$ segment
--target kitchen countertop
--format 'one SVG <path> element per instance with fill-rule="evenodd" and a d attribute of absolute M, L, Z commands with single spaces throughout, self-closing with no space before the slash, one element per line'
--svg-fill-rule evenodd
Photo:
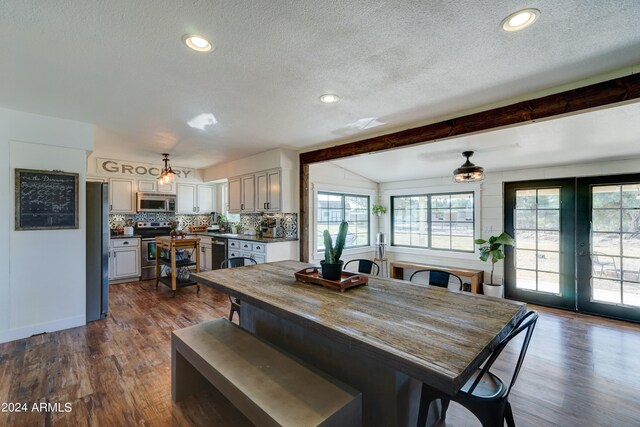
<path fill-rule="evenodd" d="M 284 237 L 278 238 L 258 237 L 254 235 L 250 235 L 236 234 L 224 233 L 208 232 L 206 233 L 193 233 L 193 234 L 202 236 L 241 240 L 257 242 L 266 243 L 275 243 L 282 242 L 297 241 L 299 238 L 288 238 Z"/>
<path fill-rule="evenodd" d="M 138 234 L 131 235 L 117 234 L 111 234 L 110 237 L 110 239 L 115 239 L 134 238 L 141 238 L 142 236 Z"/>

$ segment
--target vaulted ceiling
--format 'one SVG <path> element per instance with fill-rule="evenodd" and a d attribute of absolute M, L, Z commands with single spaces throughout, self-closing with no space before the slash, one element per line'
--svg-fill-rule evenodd
<path fill-rule="evenodd" d="M 167 150 L 181 166 L 201 167 L 280 147 L 299 149 L 320 144 L 335 143 L 407 127 L 532 92 L 640 64 L 640 1 L 545 1 L 526 2 L 461 0 L 448 2 L 360 0 L 346 1 L 199 1 L 157 0 L 115 1 L 81 0 L 3 1 L 0 16 L 0 106 L 95 124 L 97 128 L 97 150 L 105 155 L 145 161 Z M 498 27 L 505 16 L 524 7 L 535 7 L 541 12 L 537 23 L 521 32 L 507 33 Z M 191 52 L 180 40 L 186 33 L 200 33 L 216 44 L 213 53 Z M 212 113 L 218 122 L 203 129 L 191 128 L 186 122 L 202 113 Z M 324 93 L 338 93 L 340 102 L 323 105 L 317 98 Z"/>

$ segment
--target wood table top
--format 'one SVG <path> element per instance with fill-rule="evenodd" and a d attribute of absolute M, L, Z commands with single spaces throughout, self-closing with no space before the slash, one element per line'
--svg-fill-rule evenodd
<path fill-rule="evenodd" d="M 392 279 L 370 276 L 368 285 L 354 288 L 342 293 L 319 286 L 297 282 L 293 273 L 312 265 L 295 261 L 283 261 L 235 268 L 209 271 L 192 274 L 194 280 L 222 291 L 258 307 L 350 346 L 357 346 L 376 359 L 452 395 L 460 389 L 512 327 L 526 313 L 526 305 L 518 302 L 487 297 Z"/>

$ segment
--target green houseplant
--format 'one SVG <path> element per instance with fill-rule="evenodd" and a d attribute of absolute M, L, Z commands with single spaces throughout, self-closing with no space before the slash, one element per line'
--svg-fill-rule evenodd
<path fill-rule="evenodd" d="M 372 208 L 372 214 L 380 216 L 382 214 L 386 214 L 387 210 L 388 209 L 384 206 L 379 204 L 374 204 Z"/>
<path fill-rule="evenodd" d="M 482 239 L 476 239 L 474 242 L 479 245 L 480 257 L 481 261 L 491 261 L 491 266 L 490 281 L 483 284 L 483 291 L 485 295 L 502 297 L 503 290 L 503 286 L 499 284 L 494 284 L 493 279 L 494 269 L 497 262 L 505 258 L 504 246 L 511 246 L 515 243 L 513 238 L 505 232 L 504 232 L 497 236 L 490 236 L 488 240 Z"/>
<path fill-rule="evenodd" d="M 339 231 L 336 237 L 335 246 L 333 244 L 332 238 L 328 230 L 324 230 L 323 234 L 325 251 L 325 259 L 320 262 L 322 271 L 323 278 L 330 280 L 338 280 L 341 278 L 343 262 L 340 258 L 345 245 L 346 237 L 348 229 L 348 224 L 346 221 L 342 221 L 339 227 Z"/>

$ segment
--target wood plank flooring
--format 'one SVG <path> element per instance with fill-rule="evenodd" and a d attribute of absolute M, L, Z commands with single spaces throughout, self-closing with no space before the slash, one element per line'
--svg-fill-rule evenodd
<path fill-rule="evenodd" d="M 231 426 L 246 425 L 246 419 L 224 403 L 211 404 L 216 391 L 207 391 L 175 405 L 170 398 L 170 332 L 174 330 L 228 314 L 228 300 L 225 295 L 203 286 L 199 297 L 192 288 L 180 290 L 174 299 L 166 286 L 155 290 L 152 281 L 110 286 L 110 318 L 80 327 L 12 342 L 0 345 L 0 402 L 28 403 L 29 410 L 34 402 L 60 403 L 60 410 L 49 412 L 0 412 L 0 426 Z M 563 426 L 640 426 L 640 325 L 536 307 L 541 313 L 523 369 L 510 398 L 518 427 Z M 459 406 L 452 404 L 447 419 L 441 426 L 462 427 L 480 425 L 475 418 Z M 507 351 L 495 366 L 501 373 L 514 363 L 515 351 Z M 71 403 L 71 412 L 64 412 L 66 402 Z"/>

